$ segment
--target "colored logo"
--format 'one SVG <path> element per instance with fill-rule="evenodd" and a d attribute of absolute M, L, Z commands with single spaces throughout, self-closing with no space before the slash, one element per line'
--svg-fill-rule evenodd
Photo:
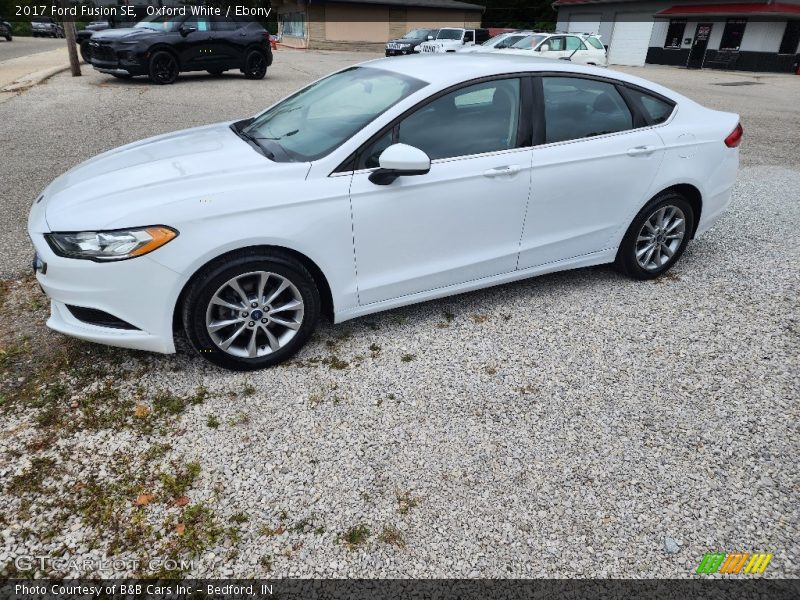
<path fill-rule="evenodd" d="M 695 573 L 702 574 L 711 574 L 715 573 L 728 574 L 759 574 L 764 572 L 767 566 L 773 557 L 773 553 L 706 553 L 697 568 Z"/>

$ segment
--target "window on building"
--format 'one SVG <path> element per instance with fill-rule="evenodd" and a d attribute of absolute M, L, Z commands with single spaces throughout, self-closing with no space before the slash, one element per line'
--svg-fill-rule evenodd
<path fill-rule="evenodd" d="M 678 19 L 676 20 L 671 20 L 669 24 L 665 41 L 664 48 L 680 49 L 681 48 L 687 22 L 685 19 Z"/>
<path fill-rule="evenodd" d="M 800 44 L 800 21 L 788 21 L 781 43 L 779 50 L 779 54 L 796 54 L 798 51 L 798 47 Z"/>
<path fill-rule="evenodd" d="M 306 34 L 305 13 L 299 12 L 279 15 L 281 26 L 281 33 L 285 36 L 305 38 Z"/>
<path fill-rule="evenodd" d="M 739 50 L 747 22 L 747 19 L 729 19 L 726 24 L 722 37 L 719 50 Z"/>

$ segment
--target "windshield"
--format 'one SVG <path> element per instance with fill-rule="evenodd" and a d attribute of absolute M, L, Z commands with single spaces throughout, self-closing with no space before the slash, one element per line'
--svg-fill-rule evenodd
<path fill-rule="evenodd" d="M 428 29 L 415 29 L 410 31 L 403 37 L 406 39 L 423 39 L 430 35 L 432 30 Z"/>
<path fill-rule="evenodd" d="M 509 33 L 502 33 L 493 37 L 486 41 L 481 45 L 485 46 L 490 46 L 492 47 L 509 36 Z"/>
<path fill-rule="evenodd" d="M 168 32 L 175 31 L 181 26 L 182 19 L 176 20 L 174 17 L 162 15 L 152 15 L 139 22 L 134 25 L 134 28 L 145 28 L 157 31 L 161 31 Z"/>
<path fill-rule="evenodd" d="M 441 29 L 436 39 L 455 40 L 460 40 L 463 35 L 463 30 L 459 29 Z"/>
<path fill-rule="evenodd" d="M 524 38 L 513 44 L 512 48 L 529 50 L 535 48 L 540 43 L 548 37 L 547 35 L 538 34 L 534 35 L 529 35 Z"/>
<path fill-rule="evenodd" d="M 268 149 L 274 144 L 285 154 L 293 160 L 306 161 L 314 160 L 329 153 L 395 104 L 428 84 L 418 79 L 392 72 L 369 67 L 352 67 L 314 83 L 259 115 L 243 132 L 247 136 L 267 143 L 261 144 Z"/>

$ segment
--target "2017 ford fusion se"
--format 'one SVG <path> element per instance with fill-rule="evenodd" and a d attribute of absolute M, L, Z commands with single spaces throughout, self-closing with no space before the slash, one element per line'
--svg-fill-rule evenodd
<path fill-rule="evenodd" d="M 560 270 L 612 262 L 631 278 L 650 279 L 662 274 L 678 260 L 690 239 L 708 230 L 728 204 L 736 175 L 742 130 L 737 115 L 710 110 L 670 90 L 629 75 L 557 61 L 510 56 L 450 54 L 376 60 L 339 71 L 312 84 L 252 118 L 186 130 L 133 143 L 95 157 L 54 180 L 34 203 L 28 220 L 38 280 L 52 302 L 48 326 L 67 335 L 115 346 L 171 353 L 177 324 L 202 356 L 223 367 L 243 370 L 271 366 L 291 356 L 308 340 L 323 312 L 337 322 L 387 309 Z"/>

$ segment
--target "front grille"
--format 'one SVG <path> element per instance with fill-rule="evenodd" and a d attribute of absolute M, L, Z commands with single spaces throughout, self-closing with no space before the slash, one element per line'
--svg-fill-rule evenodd
<path fill-rule="evenodd" d="M 433 53 L 437 52 L 436 51 L 436 48 L 433 46 L 423 46 L 422 48 L 422 52 Z"/>
<path fill-rule="evenodd" d="M 134 330 L 138 330 L 138 328 L 106 312 L 96 309 L 66 305 L 67 308 L 75 318 L 86 323 L 98 326 L 117 329 Z"/>
<path fill-rule="evenodd" d="M 90 46 L 91 58 L 103 62 L 116 62 L 117 59 L 115 51 L 110 46 L 94 42 Z"/>

